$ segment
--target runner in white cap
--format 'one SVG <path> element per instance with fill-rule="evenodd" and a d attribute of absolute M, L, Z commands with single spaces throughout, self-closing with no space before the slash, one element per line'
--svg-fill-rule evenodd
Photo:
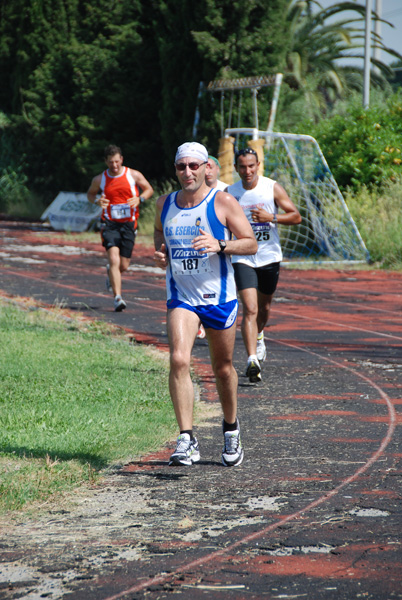
<path fill-rule="evenodd" d="M 182 190 L 158 198 L 155 222 L 155 261 L 158 266 L 166 269 L 167 305 L 167 326 L 170 349 L 170 367 L 169 384 L 171 397 L 180 431 L 175 452 L 171 455 L 170 465 L 190 465 L 200 460 L 199 445 L 193 434 L 193 414 L 194 392 L 190 374 L 191 351 L 196 337 L 200 321 L 205 327 L 216 385 L 223 411 L 224 446 L 221 460 L 226 467 L 240 465 L 243 459 L 239 422 L 237 416 L 237 375 L 232 362 L 236 331 L 236 320 L 238 305 L 233 271 L 230 256 L 234 254 L 244 255 L 256 253 L 257 245 L 252 229 L 240 206 L 231 195 L 208 187 L 205 181 L 205 166 L 208 160 L 208 153 L 204 146 L 195 142 L 187 142 L 178 148 L 175 159 L 176 174 Z M 232 240 L 232 232 L 237 239 Z"/>

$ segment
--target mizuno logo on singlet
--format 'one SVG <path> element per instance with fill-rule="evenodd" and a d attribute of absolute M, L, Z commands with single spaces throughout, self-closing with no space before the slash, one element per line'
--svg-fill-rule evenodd
<path fill-rule="evenodd" d="M 198 257 L 200 256 L 198 251 L 193 249 L 173 248 L 172 251 L 172 257 L 173 259 L 178 258 L 187 258 Z"/>

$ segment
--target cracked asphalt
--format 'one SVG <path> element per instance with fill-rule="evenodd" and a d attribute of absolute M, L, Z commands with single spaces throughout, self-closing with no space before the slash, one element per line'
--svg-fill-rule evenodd
<path fill-rule="evenodd" d="M 240 468 L 226 469 L 219 463 L 222 446 L 221 419 L 205 340 L 197 340 L 193 352 L 200 400 L 207 406 L 205 418 L 196 427 L 201 453 L 200 464 L 183 469 L 166 466 L 174 441 L 165 444 L 156 453 L 110 471 L 98 488 L 72 495 L 69 502 L 15 522 L 3 523 L 0 535 L 0 599 L 160 599 L 173 597 L 226 599 L 295 598 L 350 600 L 355 598 L 380 599 L 402 598 L 401 500 L 402 310 L 402 273 L 348 268 L 302 270 L 283 268 L 268 329 L 264 332 L 269 350 L 261 384 L 250 384 L 243 375 L 246 357 L 238 330 L 234 362 L 239 374 L 239 414 L 246 457 Z M 112 298 L 104 289 L 105 255 L 99 243 L 55 232 L 41 224 L 0 221 L 0 291 L 8 300 L 23 297 L 49 307 L 60 303 L 91 318 L 106 320 L 125 328 L 138 342 L 151 344 L 166 353 L 164 274 L 154 267 L 151 247 L 136 245 L 131 269 L 124 280 L 124 297 L 129 307 L 122 313 L 113 313 Z"/>

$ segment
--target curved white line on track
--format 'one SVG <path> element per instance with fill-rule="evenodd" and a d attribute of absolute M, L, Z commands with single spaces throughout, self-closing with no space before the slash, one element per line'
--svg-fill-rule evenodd
<path fill-rule="evenodd" d="M 152 585 L 164 583 L 178 575 L 199 567 L 227 554 L 240 546 L 251 542 L 273 531 L 287 523 L 298 518 L 305 513 L 317 507 L 339 493 L 345 487 L 354 481 L 377 461 L 391 440 L 395 429 L 396 420 L 394 407 L 388 395 L 374 382 L 369 378 L 353 369 L 329 358 L 296 345 L 268 338 L 271 341 L 318 357 L 357 376 L 376 389 L 385 402 L 388 408 L 388 427 L 387 432 L 378 449 L 361 467 L 332 490 L 328 492 L 311 502 L 302 509 L 252 534 L 246 536 L 223 549 L 211 553 L 203 557 L 190 562 L 165 575 L 156 576 L 131 587 L 115 595 L 105 598 L 105 600 L 117 600 L 128 594 L 138 592 Z M 401 340 L 399 337 L 348 325 L 322 320 L 307 316 L 295 315 L 299 318 L 333 325 L 376 335 Z M 73 288 L 77 291 L 101 297 L 110 297 L 108 295 L 78 288 Z M 35 276 L 13 272 L 13 274 L 49 283 L 48 281 Z M 52 285 L 63 288 L 72 289 L 69 285 L 53 282 Z M 279 313 L 289 315 L 285 311 L 275 310 Z M 148 306 L 148 303 L 139 303 L 144 306 Z"/>
<path fill-rule="evenodd" d="M 299 518 L 303 514 L 317 507 L 336 495 L 346 486 L 353 482 L 376 462 L 392 439 L 396 424 L 396 416 L 394 407 L 390 398 L 373 380 L 355 370 L 327 357 L 296 345 L 275 340 L 271 338 L 266 338 L 271 341 L 315 356 L 347 371 L 362 379 L 377 391 L 385 402 L 388 409 L 388 427 L 387 432 L 379 447 L 365 463 L 351 475 L 342 481 L 333 489 L 308 504 L 303 508 L 256 532 L 245 536 L 236 542 L 222 549 L 195 560 L 189 562 L 165 575 L 156 576 L 133 586 L 117 594 L 108 597 L 103 600 L 118 600 L 128 594 L 138 592 L 150 586 L 164 583 L 180 575 L 199 567 L 227 554 L 240 546 L 256 540 L 289 522 Z"/>

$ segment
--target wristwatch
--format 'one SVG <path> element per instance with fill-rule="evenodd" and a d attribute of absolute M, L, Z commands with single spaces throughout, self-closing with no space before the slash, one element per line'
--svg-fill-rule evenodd
<path fill-rule="evenodd" d="M 273 213 L 273 217 L 272 222 L 276 224 L 278 223 L 277 214 L 275 213 Z"/>
<path fill-rule="evenodd" d="M 225 249 L 227 245 L 226 241 L 224 240 L 218 240 L 218 241 L 220 247 L 220 251 L 219 249 L 218 254 L 223 254 Z"/>
<path fill-rule="evenodd" d="M 145 198 L 142 196 L 140 196 L 139 199 L 140 199 L 140 203 L 144 203 L 145 202 Z"/>

